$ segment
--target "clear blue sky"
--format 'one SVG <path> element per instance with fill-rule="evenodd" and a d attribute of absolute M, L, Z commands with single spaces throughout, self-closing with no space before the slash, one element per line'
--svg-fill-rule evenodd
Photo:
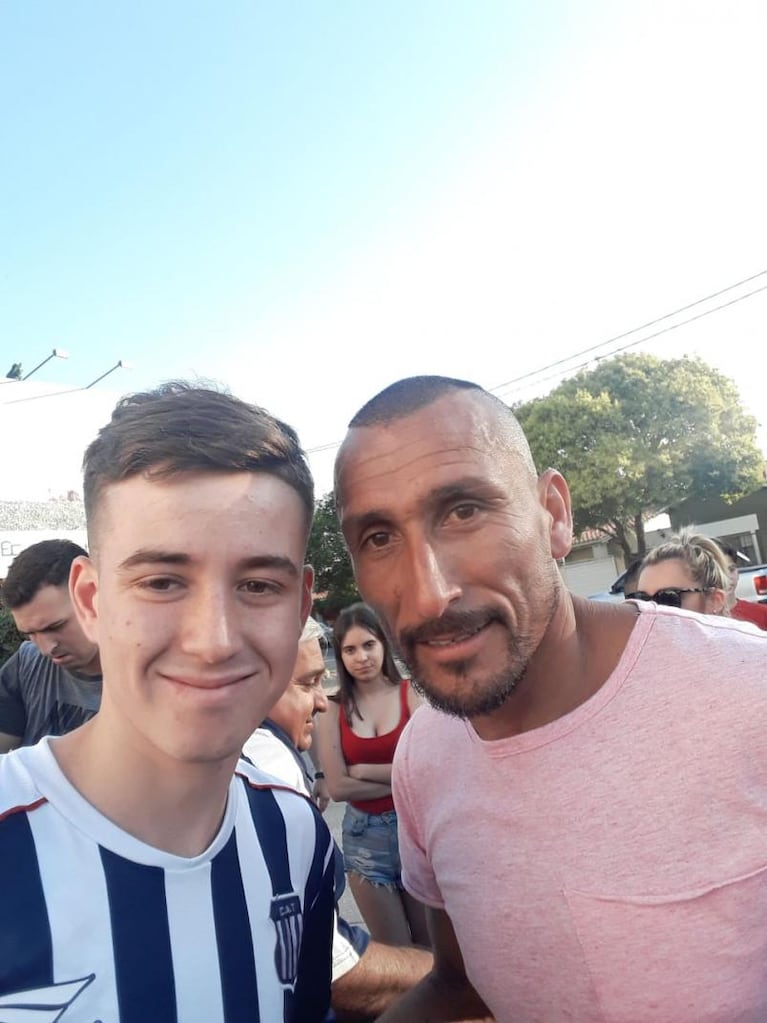
<path fill-rule="evenodd" d="M 65 387 L 84 385 L 123 357 L 136 367 L 109 378 L 115 389 L 137 389 L 174 376 L 216 378 L 296 424 L 308 448 L 337 440 L 349 415 L 380 386 L 413 371 L 449 372 L 496 385 L 766 268 L 764 188 L 765 15 L 762 4 L 743 2 L 734 13 L 713 2 L 468 2 L 137 2 L 119 5 L 73 0 L 6 0 L 0 7 L 0 102 L 3 108 L 0 183 L 0 355 L 29 369 L 58 344 L 71 359 L 48 363 L 37 379 Z M 762 349 L 767 300 L 761 296 L 668 337 L 659 351 L 717 353 L 726 337 L 725 368 L 747 387 Z M 17 404 L 2 411 L 3 423 L 33 430 Z M 61 419 L 85 408 L 72 398 Z"/>

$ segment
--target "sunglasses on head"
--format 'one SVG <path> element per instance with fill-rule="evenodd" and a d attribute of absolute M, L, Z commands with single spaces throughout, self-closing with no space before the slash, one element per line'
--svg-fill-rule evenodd
<path fill-rule="evenodd" d="M 669 587 L 658 590 L 655 594 L 650 594 L 644 591 L 637 591 L 626 595 L 626 599 L 640 600 L 645 601 L 652 601 L 660 605 L 677 608 L 681 608 L 682 604 L 682 595 L 689 593 L 705 593 L 709 591 L 709 588 L 688 588 Z"/>

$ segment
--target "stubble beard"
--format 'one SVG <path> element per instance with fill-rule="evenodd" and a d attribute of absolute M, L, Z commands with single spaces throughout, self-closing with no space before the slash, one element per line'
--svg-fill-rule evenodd
<path fill-rule="evenodd" d="M 534 632 L 514 633 L 510 623 L 497 612 L 484 612 L 488 621 L 499 621 L 508 631 L 506 664 L 498 671 L 483 678 L 476 677 L 472 680 L 473 660 L 459 660 L 443 666 L 442 671 L 454 678 L 457 684 L 453 691 L 446 690 L 425 676 L 418 667 L 415 644 L 410 637 L 402 645 L 404 659 L 412 674 L 411 681 L 414 689 L 427 700 L 432 707 L 451 716 L 468 719 L 491 714 L 499 709 L 510 699 L 525 676 L 532 658 L 556 611 L 557 601 L 556 592 L 552 592 L 546 605 L 537 612 L 542 627 Z M 438 633 L 434 625 L 435 637 Z"/>

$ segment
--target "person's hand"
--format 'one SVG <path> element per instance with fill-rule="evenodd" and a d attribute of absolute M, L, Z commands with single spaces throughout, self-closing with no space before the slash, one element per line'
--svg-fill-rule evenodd
<path fill-rule="evenodd" d="M 330 801 L 330 797 L 326 781 L 323 776 L 322 778 L 315 778 L 312 794 L 314 800 L 321 813 L 324 813 Z"/>

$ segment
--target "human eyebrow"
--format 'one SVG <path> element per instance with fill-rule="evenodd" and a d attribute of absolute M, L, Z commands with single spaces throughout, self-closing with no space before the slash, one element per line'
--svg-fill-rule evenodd
<path fill-rule="evenodd" d="M 385 529 L 390 527 L 390 519 L 385 511 L 377 509 L 372 509 L 359 515 L 351 514 L 344 517 L 342 525 L 343 532 L 347 535 L 360 535 L 373 527 L 377 527 Z"/>
<path fill-rule="evenodd" d="M 193 560 L 190 555 L 184 553 L 152 548 L 141 548 L 118 565 L 119 570 L 126 570 L 144 565 L 169 566 L 189 566 Z M 258 555 L 242 559 L 239 563 L 238 567 L 240 571 L 260 570 L 264 569 L 280 571 L 288 574 L 292 577 L 297 577 L 299 573 L 299 568 L 288 556 L 276 555 Z"/>
<path fill-rule="evenodd" d="M 326 669 L 324 667 L 304 674 L 299 677 L 292 680 L 293 684 L 303 687 L 315 686 L 319 683 L 321 683 L 326 673 Z"/>
<path fill-rule="evenodd" d="M 62 619 L 46 625 L 34 631 L 39 634 L 58 630 L 67 624 L 68 619 Z"/>
<path fill-rule="evenodd" d="M 286 556 L 276 555 L 260 555 L 247 558 L 240 563 L 243 570 L 259 570 L 264 569 L 284 572 L 294 578 L 298 577 L 300 569 L 293 560 Z"/>
<path fill-rule="evenodd" d="M 495 494 L 495 489 L 490 481 L 481 477 L 465 477 L 434 488 L 428 496 L 429 503 L 438 507 L 453 501 L 471 497 L 488 496 L 491 491 Z"/>
<path fill-rule="evenodd" d="M 119 570 L 127 570 L 142 565 L 188 565 L 192 561 L 189 556 L 180 552 L 165 551 L 161 549 L 151 548 L 141 548 L 117 565 Z"/>

